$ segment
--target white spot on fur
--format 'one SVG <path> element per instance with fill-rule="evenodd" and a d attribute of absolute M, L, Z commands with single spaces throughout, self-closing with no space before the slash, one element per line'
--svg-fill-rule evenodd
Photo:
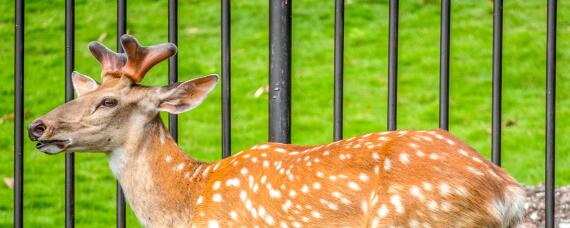
<path fill-rule="evenodd" d="M 220 226 L 218 221 L 216 220 L 209 220 L 208 223 L 208 228 L 219 228 Z"/>
<path fill-rule="evenodd" d="M 313 188 L 316 189 L 320 189 L 321 188 L 321 184 L 317 182 L 313 183 Z"/>
<path fill-rule="evenodd" d="M 217 193 L 213 195 L 212 200 L 215 202 L 221 202 L 223 201 L 222 196 L 218 193 Z"/>
<path fill-rule="evenodd" d="M 407 153 L 401 153 L 399 157 L 401 163 L 403 164 L 407 164 L 411 161 L 409 161 L 409 157 Z"/>
<path fill-rule="evenodd" d="M 368 203 L 365 201 L 361 201 L 361 209 L 365 215 L 366 214 L 368 213 Z"/>
<path fill-rule="evenodd" d="M 424 152 L 420 150 L 416 150 L 416 155 L 419 157 L 424 157 L 425 155 L 425 153 Z"/>
<path fill-rule="evenodd" d="M 438 207 L 438 205 L 436 201 L 432 200 L 428 201 L 427 205 L 430 210 L 433 211 L 437 211 Z"/>
<path fill-rule="evenodd" d="M 438 160 L 439 159 L 439 155 L 435 153 L 431 153 L 429 156 L 430 159 L 434 160 Z"/>
<path fill-rule="evenodd" d="M 240 180 L 237 178 L 230 178 L 232 179 L 228 179 L 226 182 L 226 186 L 230 186 L 239 187 L 240 183 Z"/>
<path fill-rule="evenodd" d="M 443 139 L 450 145 L 455 145 L 456 143 L 452 140 L 445 138 L 447 139 Z"/>
<path fill-rule="evenodd" d="M 271 189 L 270 190 L 270 197 L 273 198 L 281 198 L 281 192 L 279 190 Z"/>
<path fill-rule="evenodd" d="M 420 188 L 416 186 L 412 186 L 410 189 L 410 193 L 414 196 L 421 200 L 421 201 L 425 200 L 425 198 L 423 194 L 421 192 Z"/>
<path fill-rule="evenodd" d="M 220 189 L 221 185 L 221 181 L 218 181 L 214 182 L 214 183 L 212 187 L 213 190 L 217 190 Z"/>
<path fill-rule="evenodd" d="M 280 153 L 285 153 L 288 151 L 282 148 L 277 148 L 273 151 Z"/>
<path fill-rule="evenodd" d="M 367 175 L 364 173 L 360 173 L 359 175 L 359 179 L 363 182 L 367 182 L 369 178 L 368 175 Z"/>
<path fill-rule="evenodd" d="M 291 208 L 292 204 L 290 200 L 286 200 L 282 206 L 283 211 L 288 212 L 289 209 Z"/>
<path fill-rule="evenodd" d="M 321 218 L 321 214 L 317 211 L 312 211 L 311 214 L 314 218 Z"/>
<path fill-rule="evenodd" d="M 373 154 L 372 152 L 372 157 L 373 159 L 378 161 L 380 158 L 379 154 L 375 152 Z"/>
<path fill-rule="evenodd" d="M 401 202 L 400 196 L 396 195 L 392 195 L 390 198 L 390 203 L 394 205 L 396 212 L 400 213 L 400 214 L 404 212 L 404 208 Z"/>
<path fill-rule="evenodd" d="M 468 155 L 467 151 L 463 150 L 464 149 L 460 149 L 458 150 L 461 155 L 468 157 Z"/>
<path fill-rule="evenodd" d="M 172 161 L 172 157 L 169 155 L 168 154 L 165 158 L 166 163 L 167 162 L 171 162 Z"/>
<path fill-rule="evenodd" d="M 484 176 L 484 173 L 480 171 L 479 170 L 474 168 L 470 166 L 467 166 L 468 171 L 479 176 Z"/>
<path fill-rule="evenodd" d="M 289 195 L 290 197 L 294 198 L 297 194 L 295 190 L 290 190 Z"/>
<path fill-rule="evenodd" d="M 356 191 L 360 191 L 361 189 L 357 183 L 350 181 L 348 183 L 348 187 L 353 190 Z"/>
<path fill-rule="evenodd" d="M 423 182 L 423 188 L 428 191 L 431 191 L 432 189 L 432 184 L 425 182 Z"/>
<path fill-rule="evenodd" d="M 450 193 L 450 186 L 446 183 L 441 183 L 438 187 L 441 195 L 446 195 Z"/>
<path fill-rule="evenodd" d="M 237 221 L 238 216 L 236 212 L 234 211 L 230 211 L 230 216 L 232 219 Z"/>
<path fill-rule="evenodd" d="M 387 205 L 383 204 L 382 205 L 378 211 L 378 213 L 377 211 L 379 217 L 382 218 L 386 217 L 388 215 L 389 211 L 389 209 L 385 206 Z"/>
<path fill-rule="evenodd" d="M 390 159 L 386 158 L 384 161 L 384 170 L 388 171 L 388 169 L 389 171 L 391 167 L 391 163 Z"/>
<path fill-rule="evenodd" d="M 449 212 L 451 209 L 451 204 L 449 202 L 445 201 L 441 203 L 441 209 L 446 212 Z"/>

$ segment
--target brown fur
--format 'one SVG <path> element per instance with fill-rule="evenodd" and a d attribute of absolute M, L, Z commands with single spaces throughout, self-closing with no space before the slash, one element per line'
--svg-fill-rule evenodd
<path fill-rule="evenodd" d="M 248 228 L 257 225 L 269 226 L 280 225 L 295 226 L 294 222 L 312 227 L 348 226 L 353 227 L 421 226 L 442 227 L 501 227 L 502 223 L 487 208 L 492 199 L 503 199 L 506 186 L 518 188 L 518 184 L 501 170 L 464 144 L 444 131 L 438 130 L 429 133 L 440 135 L 446 140 L 452 140 L 456 145 L 451 145 L 424 132 L 408 131 L 401 135 L 402 131 L 372 134 L 325 145 L 301 148 L 292 145 L 276 144 L 268 144 L 268 149 L 259 149 L 253 148 L 220 162 L 220 168 L 210 176 L 202 193 L 203 202 L 196 207 L 194 223 L 205 225 L 212 221 L 217 221 L 223 226 L 243 225 Z M 212 190 L 215 182 L 220 181 L 224 182 L 232 178 L 238 178 L 241 184 L 239 188 L 223 185 L 219 190 Z M 389 139 L 381 145 L 370 148 L 363 148 L 364 143 L 375 144 L 378 135 L 384 135 Z M 395 195 L 399 196 L 403 210 L 399 214 L 390 199 Z M 423 158 L 416 155 L 408 144 L 414 142 L 425 154 Z M 253 203 L 249 210 L 239 195 L 242 190 Z M 465 170 L 467 165 L 480 169 L 484 176 L 475 175 Z M 409 163 L 405 164 L 399 161 L 399 155 L 409 150 Z M 421 191 L 422 199 L 410 194 L 410 189 L 416 185 Z M 384 205 L 389 211 L 386 216 L 380 219 L 377 212 Z M 449 194 L 442 194 L 438 188 L 441 183 L 448 184 Z M 280 192 L 281 197 L 271 197 L 269 185 Z M 416 135 L 431 137 L 433 141 L 413 140 Z M 386 159 L 392 160 L 391 167 L 387 171 L 382 167 Z M 223 202 L 215 202 L 212 198 L 214 194 L 221 194 Z M 427 207 L 430 200 L 440 205 L 434 210 Z M 275 162 L 279 162 L 286 171 L 282 173 L 274 166 Z M 433 185 L 431 190 L 425 190 L 421 184 L 425 182 Z M 428 157 L 432 153 L 437 153 L 441 157 L 434 161 Z M 350 181 L 358 185 L 358 190 L 347 187 Z M 288 205 L 287 200 L 291 201 L 291 207 L 287 211 L 283 210 L 283 205 Z M 268 216 L 263 219 L 259 211 L 261 206 Z M 464 149 L 469 155 L 463 156 L 458 153 L 458 149 Z M 233 211 L 237 214 L 237 219 L 227 219 Z M 275 153 L 276 148 L 283 148 L 287 153 Z M 378 151 L 379 159 L 375 160 L 371 154 Z M 267 169 L 262 166 L 265 160 L 271 164 Z M 367 181 L 358 178 L 363 174 L 369 176 Z M 248 174 L 239 173 L 242 168 L 248 169 Z M 500 175 L 491 178 L 490 170 Z M 302 192 L 303 186 L 308 186 L 308 192 Z M 380 167 L 379 175 L 375 173 L 375 167 Z M 253 178 L 253 188 L 250 184 L 249 177 Z M 457 193 L 458 189 L 464 191 L 465 195 Z M 292 190 L 296 192 L 295 196 L 289 194 Z M 353 147 L 358 145 L 362 145 L 357 150 Z M 334 181 L 329 178 L 336 175 Z M 318 189 L 313 185 L 318 182 Z M 294 151 L 299 154 L 290 155 Z M 259 185 L 255 193 L 255 185 Z M 481 160 L 476 162 L 473 157 Z"/>

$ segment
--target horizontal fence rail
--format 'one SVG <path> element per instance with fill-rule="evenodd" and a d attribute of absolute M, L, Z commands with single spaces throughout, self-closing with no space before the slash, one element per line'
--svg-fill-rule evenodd
<path fill-rule="evenodd" d="M 291 92 L 292 0 L 269 0 L 269 95 L 268 104 L 269 126 L 269 141 L 285 143 L 291 143 Z M 555 163 L 556 47 L 557 0 L 547 0 L 546 73 L 545 158 L 545 205 L 546 227 L 551 228 L 555 227 L 555 203 L 554 199 L 555 183 Z M 15 0 L 14 59 L 14 211 L 13 219 L 14 227 L 23 227 L 24 209 L 23 205 L 24 197 L 24 151 L 23 146 L 24 124 L 24 0 Z M 502 70 L 503 26 L 503 0 L 494 0 L 493 27 L 492 112 L 492 161 L 500 167 L 501 161 Z M 231 9 L 230 0 L 221 0 L 221 71 L 222 97 L 221 101 L 222 147 L 221 154 L 223 158 L 231 156 Z M 343 139 L 344 34 L 345 0 L 335 0 L 334 49 L 334 102 L 333 137 L 334 141 Z M 399 0 L 390 0 L 389 4 L 387 129 L 393 130 L 397 129 L 398 37 L 399 17 Z M 439 128 L 448 130 L 449 126 L 449 83 L 451 0 L 442 0 L 440 19 L 440 73 L 439 96 Z M 65 102 L 74 99 L 71 76 L 75 66 L 75 0 L 65 0 Z M 75 227 L 75 161 L 73 153 L 67 153 L 65 161 L 65 227 Z M 178 0 L 168 0 L 168 41 L 178 45 Z M 127 34 L 127 0 L 117 0 L 117 52 L 123 52 L 119 39 L 122 34 Z M 125 202 L 121 187 L 117 181 L 116 216 L 117 228 L 126 227 Z M 169 58 L 168 73 L 168 84 L 178 82 L 178 57 L 175 55 Z M 169 130 L 174 139 L 178 142 L 178 115 L 168 114 Z"/>

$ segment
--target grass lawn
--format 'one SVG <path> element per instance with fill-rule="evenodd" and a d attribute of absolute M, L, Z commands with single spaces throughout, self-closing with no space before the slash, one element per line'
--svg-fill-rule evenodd
<path fill-rule="evenodd" d="M 514 0 L 505 2 L 504 13 L 503 121 L 508 123 L 503 132 L 503 163 L 506 170 L 524 184 L 536 184 L 544 180 L 544 163 L 546 3 L 539 0 Z M 450 130 L 489 158 L 490 152 L 492 49 L 492 4 L 488 1 L 453 1 L 452 6 L 450 108 Z M 293 2 L 293 113 L 292 142 L 299 144 L 313 144 L 326 143 L 332 141 L 334 1 L 305 0 Z M 346 0 L 345 103 L 345 137 L 386 130 L 388 0 Z M 255 97 L 254 92 L 268 83 L 268 0 L 232 1 L 232 151 L 236 152 L 267 139 L 267 96 Z M 439 1 L 431 0 L 402 1 L 400 8 L 398 127 L 402 129 L 429 129 L 438 127 L 439 29 Z M 26 2 L 25 33 L 25 124 L 62 103 L 64 99 L 64 0 Z M 208 0 L 180 1 L 179 78 L 183 80 L 211 73 L 220 73 L 220 1 Z M 64 222 L 64 155 L 48 156 L 34 150 L 34 143 L 25 140 L 25 225 L 31 227 L 62 227 Z M 115 182 L 103 154 L 77 154 L 76 159 L 76 224 L 80 227 L 111 227 L 115 222 Z M 570 1 L 559 1 L 558 27 L 557 154 L 557 185 L 570 184 L 570 143 L 570 99 L 570 14 Z M 0 125 L 0 177 L 13 177 L 13 121 L 8 117 L 13 111 L 13 1 L 0 0 L 0 51 L 3 55 L 0 64 L 0 115 L 2 119 Z M 76 0 L 76 70 L 99 79 L 100 66 L 87 50 L 87 42 L 98 39 L 110 47 L 115 48 L 115 1 Z M 209 161 L 219 159 L 221 150 L 220 101 L 220 85 L 198 109 L 180 116 L 180 141 L 182 147 L 197 159 Z M 128 32 L 135 35 L 143 44 L 155 44 L 167 41 L 167 1 L 129 1 L 128 16 Z M 12 226 L 13 191 L 2 185 L 0 189 L 0 227 Z M 161 64 L 148 74 L 144 83 L 151 85 L 167 84 L 167 64 Z M 129 226 L 140 226 L 130 211 L 128 217 Z"/>

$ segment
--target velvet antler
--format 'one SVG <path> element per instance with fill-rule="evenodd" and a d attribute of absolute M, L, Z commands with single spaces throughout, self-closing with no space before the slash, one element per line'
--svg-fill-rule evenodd
<path fill-rule="evenodd" d="M 111 50 L 99 42 L 92 42 L 89 44 L 89 48 L 94 57 L 102 64 L 102 72 L 101 74 L 104 81 L 109 77 L 120 77 L 124 75 L 138 83 L 143 79 L 148 70 L 158 63 L 176 54 L 177 50 L 176 46 L 171 43 L 166 43 L 148 47 L 142 46 L 140 44 L 133 36 L 127 35 L 122 35 L 120 41 L 125 53 L 117 53 Z"/>

